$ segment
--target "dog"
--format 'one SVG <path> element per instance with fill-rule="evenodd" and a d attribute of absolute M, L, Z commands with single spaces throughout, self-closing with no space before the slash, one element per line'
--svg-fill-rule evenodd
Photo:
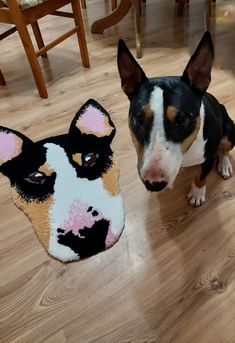
<path fill-rule="evenodd" d="M 123 201 L 118 189 L 118 177 L 119 171 L 117 161 L 111 149 L 110 145 L 115 134 L 116 129 L 108 113 L 95 100 L 90 99 L 79 110 L 71 123 L 68 133 L 34 142 L 21 133 L 5 127 L 0 126 L 0 171 L 9 178 L 11 184 L 14 202 L 29 218 L 32 222 L 39 239 L 50 255 L 64 262 L 90 256 L 110 247 L 118 240 L 124 225 L 124 218 Z"/>
<path fill-rule="evenodd" d="M 232 176 L 232 166 L 228 156 L 229 151 L 235 146 L 235 127 L 224 106 L 218 102 L 216 98 L 206 91 L 211 81 L 211 72 L 214 56 L 212 39 L 209 30 L 203 36 L 198 46 L 189 61 L 181 77 L 172 76 L 148 78 L 127 47 L 123 40 L 119 40 L 118 47 L 117 62 L 122 88 L 130 101 L 129 114 L 129 127 L 138 158 L 137 168 L 141 179 L 148 191 L 158 192 L 168 187 L 172 188 L 175 179 L 181 167 L 200 165 L 200 171 L 196 176 L 188 196 L 189 203 L 193 206 L 201 206 L 206 200 L 206 179 L 218 157 L 218 171 L 225 180 Z"/>

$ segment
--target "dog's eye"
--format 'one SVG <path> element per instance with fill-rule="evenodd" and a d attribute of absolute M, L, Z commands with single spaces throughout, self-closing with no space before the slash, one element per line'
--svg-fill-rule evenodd
<path fill-rule="evenodd" d="M 187 117 L 183 114 L 179 113 L 179 115 L 178 113 L 175 119 L 175 123 L 177 127 L 181 126 L 187 122 Z"/>
<path fill-rule="evenodd" d="M 41 185 L 45 182 L 46 178 L 46 175 L 43 173 L 39 172 L 35 172 L 30 174 L 29 173 L 28 177 L 25 178 L 25 182 L 26 181 L 33 184 Z"/>
<path fill-rule="evenodd" d="M 142 126 L 144 123 L 145 118 L 142 112 L 139 112 L 135 117 L 136 124 L 140 126 Z"/>
<path fill-rule="evenodd" d="M 97 161 L 98 157 L 99 159 L 99 154 L 91 153 L 87 154 L 83 157 L 83 165 L 87 167 L 91 167 L 95 165 Z"/>

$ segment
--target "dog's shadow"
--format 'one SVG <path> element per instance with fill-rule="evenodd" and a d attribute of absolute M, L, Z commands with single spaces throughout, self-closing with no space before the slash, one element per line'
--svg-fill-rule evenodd
<path fill-rule="evenodd" d="M 207 186 L 207 199 L 204 205 L 194 209 L 188 204 L 186 197 L 195 174 L 197 167 L 182 169 L 175 183 L 173 190 L 167 190 L 161 193 L 154 193 L 149 195 L 148 211 L 146 215 L 146 233 L 149 238 L 150 250 L 149 265 L 144 267 L 136 291 L 136 300 L 143 298 L 143 290 L 142 281 L 145 287 L 155 289 L 151 296 L 151 307 L 147 309 L 143 301 L 139 303 L 149 325 L 150 332 L 158 335 L 158 340 L 163 343 L 169 333 L 171 339 L 180 332 L 180 327 L 189 328 L 189 334 L 195 320 L 194 314 L 199 313 L 205 316 L 205 307 L 207 302 L 216 294 L 226 291 L 231 277 L 229 270 L 231 262 L 225 252 L 231 244 L 232 231 L 228 224 L 231 219 L 232 211 L 230 211 L 235 204 L 235 195 L 234 186 L 235 182 L 233 178 L 227 181 L 222 180 L 215 170 L 209 176 Z M 174 342 L 183 342 L 179 339 Z M 167 328 L 171 328 L 170 333 Z"/>

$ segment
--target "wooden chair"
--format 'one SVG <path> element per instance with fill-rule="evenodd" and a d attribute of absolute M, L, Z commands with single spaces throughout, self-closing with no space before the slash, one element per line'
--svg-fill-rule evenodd
<path fill-rule="evenodd" d="M 85 34 L 84 29 L 79 0 L 4 0 L 0 0 L 0 22 L 16 25 L 0 35 L 0 40 L 8 36 L 16 31 L 18 31 L 20 37 L 34 77 L 39 93 L 42 98 L 47 98 L 48 94 L 38 60 L 38 56 L 47 57 L 47 51 L 75 33 L 77 34 L 83 67 L 89 67 L 90 65 Z M 44 44 L 37 20 L 49 14 L 57 15 L 74 19 L 75 27 L 70 30 L 46 45 Z M 39 50 L 35 51 L 27 28 L 27 24 L 31 24 Z M 72 7 L 72 13 L 63 12 L 57 10 L 60 8 L 70 3 Z M 37 4 L 31 7 L 26 7 L 29 3 L 33 4 L 40 2 L 40 4 Z M 22 6 L 24 2 L 26 6 Z"/>

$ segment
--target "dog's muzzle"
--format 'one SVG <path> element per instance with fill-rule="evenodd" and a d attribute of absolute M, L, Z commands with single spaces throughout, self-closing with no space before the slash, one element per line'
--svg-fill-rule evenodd
<path fill-rule="evenodd" d="M 168 183 L 166 181 L 156 182 L 151 183 L 147 181 L 145 181 L 144 184 L 147 190 L 153 192 L 158 192 L 162 190 L 166 187 Z"/>

